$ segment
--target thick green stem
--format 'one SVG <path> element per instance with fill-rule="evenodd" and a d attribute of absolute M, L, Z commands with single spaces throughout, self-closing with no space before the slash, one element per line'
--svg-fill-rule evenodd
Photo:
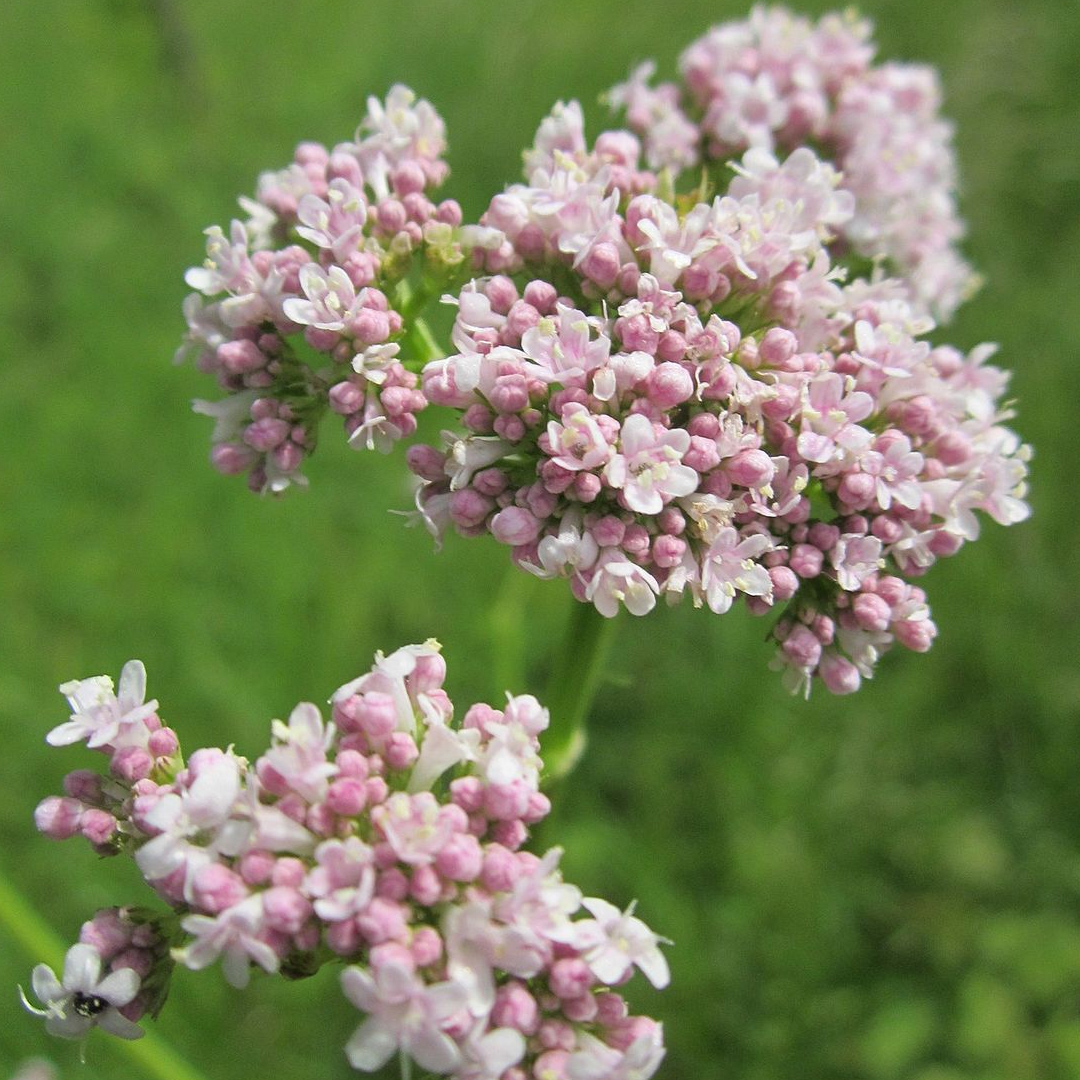
<path fill-rule="evenodd" d="M 66 948 L 50 928 L 0 873 L 0 919 L 13 939 L 23 948 L 33 963 L 44 962 L 59 972 L 62 968 Z M 142 1068 L 144 1074 L 163 1080 L 207 1080 L 204 1076 L 182 1058 L 160 1037 L 148 1031 L 141 1039 L 132 1041 L 113 1038 L 108 1040 L 113 1050 L 125 1054 Z"/>
<path fill-rule="evenodd" d="M 585 722 L 601 681 L 602 675 L 615 635 L 617 619 L 602 617 L 592 604 L 575 602 L 564 634 L 563 644 L 550 677 L 547 693 L 543 701 L 550 711 L 551 723 L 542 740 L 548 782 L 557 781 L 568 775 L 582 755 L 587 741 Z"/>

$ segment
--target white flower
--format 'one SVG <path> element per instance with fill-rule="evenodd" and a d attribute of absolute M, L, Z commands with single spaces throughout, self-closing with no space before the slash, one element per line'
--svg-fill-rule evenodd
<path fill-rule="evenodd" d="M 156 711 L 159 703 L 155 700 L 145 703 L 145 668 L 139 660 L 130 660 L 121 671 L 118 693 L 113 693 L 113 681 L 105 675 L 63 683 L 58 689 L 67 697 L 72 712 L 70 719 L 49 732 L 45 739 L 52 746 L 63 746 L 86 739 L 88 747 L 96 748 L 115 743 L 125 732 L 135 736 L 137 743 L 142 722 Z"/>
<path fill-rule="evenodd" d="M 46 1030 L 52 1035 L 69 1039 L 82 1039 L 95 1025 L 120 1038 L 137 1039 L 144 1034 L 142 1029 L 122 1015 L 118 1010 L 132 1001 L 139 992 L 141 979 L 131 968 L 120 968 L 101 978 L 102 958 L 95 948 L 86 944 L 75 944 L 68 951 L 65 958 L 62 983 L 47 964 L 39 964 L 32 971 L 33 992 L 45 1008 L 38 1008 L 30 1004 L 20 988 L 23 1004 L 27 1010 L 46 1019 Z"/>
<path fill-rule="evenodd" d="M 600 981 L 608 985 L 617 985 L 636 965 L 657 989 L 663 989 L 670 982 L 669 965 L 658 947 L 663 940 L 643 922 L 633 915 L 634 904 L 622 913 L 612 904 L 597 898 L 585 898 L 581 904 L 594 916 L 595 926 L 590 928 L 597 941 L 585 954 L 585 959 L 593 973 Z"/>

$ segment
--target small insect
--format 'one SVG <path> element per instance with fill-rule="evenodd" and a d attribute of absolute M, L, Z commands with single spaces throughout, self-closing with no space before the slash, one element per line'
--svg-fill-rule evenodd
<path fill-rule="evenodd" d="M 72 1002 L 73 1009 L 78 1015 L 89 1018 L 99 1015 L 109 1007 L 110 1002 L 101 996 L 80 992 L 76 992 L 73 997 Z"/>

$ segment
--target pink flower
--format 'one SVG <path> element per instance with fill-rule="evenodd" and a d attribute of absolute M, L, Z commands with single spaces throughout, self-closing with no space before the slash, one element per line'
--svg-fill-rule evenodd
<path fill-rule="evenodd" d="M 375 881 L 374 856 L 371 847 L 354 835 L 343 840 L 332 839 L 320 844 L 315 851 L 316 866 L 310 871 L 304 882 L 303 892 L 314 899 L 314 910 L 320 918 L 329 922 L 339 922 L 360 913 L 370 902 L 374 894 Z"/>
<path fill-rule="evenodd" d="M 654 607 L 659 590 L 659 586 L 655 578 L 641 567 L 629 561 L 615 549 L 608 549 L 590 571 L 585 592 L 586 600 L 593 603 L 602 616 L 612 619 L 617 613 L 621 603 L 634 615 L 646 614 Z"/>
<path fill-rule="evenodd" d="M 334 731 L 333 725 L 324 725 L 320 712 L 313 703 L 301 703 L 294 708 L 287 725 L 278 720 L 273 721 L 272 730 L 274 745 L 258 760 L 257 769 L 268 787 L 271 776 L 276 785 L 295 792 L 310 803 L 321 802 L 325 797 L 330 778 L 337 774 L 337 766 L 327 759 L 327 753 L 333 743 Z"/>
<path fill-rule="evenodd" d="M 560 422 L 553 420 L 549 422 L 546 435 L 548 452 L 554 462 L 563 468 L 572 471 L 597 469 L 605 465 L 612 456 L 613 450 L 595 416 L 583 404 L 572 402 L 563 409 Z"/>
<path fill-rule="evenodd" d="M 229 984 L 239 989 L 248 985 L 252 960 L 269 973 L 277 972 L 280 964 L 279 956 L 264 938 L 267 933 L 262 894 L 256 893 L 213 917 L 196 914 L 186 916 L 181 923 L 183 930 L 192 936 L 192 940 L 183 948 L 174 952 L 175 958 L 193 971 L 203 969 L 223 955 L 223 971 Z"/>
<path fill-rule="evenodd" d="M 356 965 L 345 969 L 341 977 L 342 989 L 349 1001 L 368 1016 L 346 1044 L 346 1054 L 353 1068 L 370 1073 L 382 1067 L 398 1049 L 404 1050 L 423 1068 L 438 1074 L 447 1074 L 458 1067 L 461 1057 L 458 1045 L 442 1029 L 452 1016 L 465 1008 L 466 996 L 463 986 L 451 981 L 428 986 L 410 967 L 401 962 L 390 961 L 371 970 Z"/>
<path fill-rule="evenodd" d="M 672 499 L 691 494 L 698 485 L 698 473 L 679 462 L 690 446 L 690 435 L 683 429 L 659 429 L 645 416 L 633 414 L 623 423 L 619 441 L 619 450 L 604 469 L 605 480 L 614 488 L 621 489 L 623 500 L 630 510 L 644 514 L 656 514 Z"/>
<path fill-rule="evenodd" d="M 765 567 L 753 560 L 773 548 L 771 537 L 757 533 L 742 539 L 733 527 L 727 526 L 719 530 L 702 559 L 701 584 L 709 608 L 719 615 L 729 610 L 738 592 L 762 598 L 771 603 L 772 581 Z"/>
<path fill-rule="evenodd" d="M 654 1075 L 665 1055 L 662 1026 L 657 1024 L 649 1031 L 637 1037 L 625 1051 L 620 1051 L 588 1034 L 583 1034 L 580 1038 L 579 1047 L 570 1058 L 567 1070 L 568 1080 L 647 1080 Z"/>
<path fill-rule="evenodd" d="M 425 791 L 411 795 L 401 792 L 394 793 L 384 804 L 372 810 L 372 819 L 381 830 L 397 856 L 404 862 L 416 866 L 430 864 L 454 832 L 453 819 L 444 812 L 431 792 Z"/>

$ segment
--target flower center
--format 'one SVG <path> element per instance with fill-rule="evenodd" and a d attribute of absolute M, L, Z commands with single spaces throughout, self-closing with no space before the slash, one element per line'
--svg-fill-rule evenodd
<path fill-rule="evenodd" d="M 108 1008 L 109 1002 L 101 996 L 76 992 L 73 997 L 73 1008 L 78 1015 L 89 1018 L 96 1016 Z"/>

